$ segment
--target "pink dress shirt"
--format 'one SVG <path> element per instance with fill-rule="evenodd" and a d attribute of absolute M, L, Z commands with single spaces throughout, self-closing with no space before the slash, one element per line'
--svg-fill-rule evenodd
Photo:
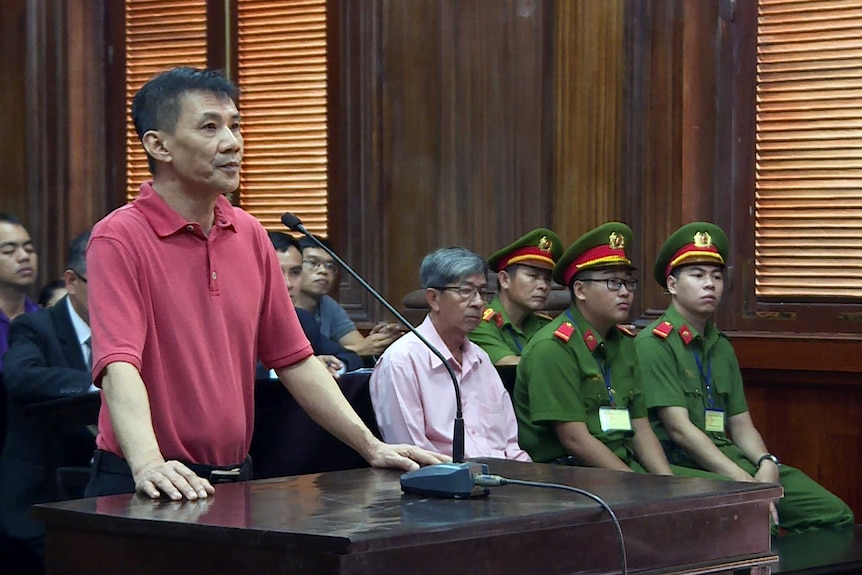
<path fill-rule="evenodd" d="M 370 380 L 371 397 L 378 425 L 386 442 L 413 444 L 432 451 L 451 456 L 455 413 L 455 394 L 450 376 L 443 363 L 413 333 L 408 333 L 391 345 L 377 363 Z M 430 319 L 426 318 L 417 330 L 447 358 L 459 379 L 465 428 L 465 458 L 492 457 L 530 461 L 528 454 L 520 448 L 517 439 L 518 430 L 512 402 L 486 352 L 465 337 L 463 343 L 463 363 L 459 365 L 438 334 Z"/>

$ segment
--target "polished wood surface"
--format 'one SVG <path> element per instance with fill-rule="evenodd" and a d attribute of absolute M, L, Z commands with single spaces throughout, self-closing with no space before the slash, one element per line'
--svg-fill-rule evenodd
<path fill-rule="evenodd" d="M 166 566 L 188 573 L 237 572 L 298 573 L 439 573 L 444 560 L 447 573 L 560 573 L 616 571 L 619 567 L 616 536 L 606 513 L 593 502 L 577 494 L 518 486 L 493 488 L 490 496 L 465 500 L 428 499 L 401 494 L 397 471 L 362 469 L 217 486 L 216 496 L 204 501 L 179 503 L 153 501 L 133 494 L 42 505 L 34 512 L 48 524 L 47 573 L 152 573 Z M 722 566 L 757 567 L 776 560 L 770 550 L 768 503 L 780 492 L 776 486 L 620 473 L 602 470 L 488 460 L 491 472 L 512 478 L 574 485 L 603 497 L 621 520 L 630 569 L 669 573 L 699 567 L 705 572 Z"/>

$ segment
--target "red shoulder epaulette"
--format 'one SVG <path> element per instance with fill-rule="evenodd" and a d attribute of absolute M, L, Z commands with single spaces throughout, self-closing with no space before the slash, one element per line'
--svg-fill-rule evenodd
<path fill-rule="evenodd" d="M 669 321 L 664 321 L 654 328 L 652 331 L 653 334 L 663 339 L 667 338 L 673 330 L 673 326 Z"/>
<path fill-rule="evenodd" d="M 564 322 L 554 331 L 554 336 L 565 342 L 568 342 L 575 329 L 574 325 L 570 322 Z"/>
<path fill-rule="evenodd" d="M 621 324 L 617 324 L 617 329 L 622 333 L 630 337 L 635 337 L 636 333 L 626 325 Z"/>
<path fill-rule="evenodd" d="M 692 341 L 694 337 L 690 329 L 687 325 L 683 324 L 678 330 L 681 338 L 686 345 L 687 345 Z"/>
<path fill-rule="evenodd" d="M 503 317 L 501 313 L 497 312 L 491 308 L 486 308 L 483 313 L 483 320 L 488 322 L 493 321 L 498 328 L 501 328 L 503 324 Z"/>

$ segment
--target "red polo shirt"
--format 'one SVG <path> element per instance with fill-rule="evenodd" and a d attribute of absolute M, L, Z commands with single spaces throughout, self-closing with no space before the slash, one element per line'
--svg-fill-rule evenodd
<path fill-rule="evenodd" d="M 253 217 L 219 196 L 210 235 L 172 210 L 147 182 L 135 201 L 112 212 L 94 227 L 87 252 L 89 300 L 93 343 L 93 375 L 98 386 L 106 367 L 113 362 L 128 362 L 138 368 L 147 389 L 156 438 L 164 457 L 200 464 L 229 465 L 242 462 L 248 452 L 253 431 L 255 362 L 258 357 L 268 369 L 295 364 L 312 354 L 289 297 L 276 256 L 264 229 Z M 107 403 L 102 402 L 97 447 L 122 456 L 111 422 Z"/>

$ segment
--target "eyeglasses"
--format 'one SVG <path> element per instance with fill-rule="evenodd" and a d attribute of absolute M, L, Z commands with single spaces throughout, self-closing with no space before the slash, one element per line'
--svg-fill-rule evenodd
<path fill-rule="evenodd" d="M 326 272 L 334 274 L 338 272 L 338 267 L 333 261 L 325 261 L 314 258 L 302 259 L 303 266 L 311 271 L 315 271 L 321 267 L 323 267 Z"/>
<path fill-rule="evenodd" d="M 604 278 L 600 279 L 594 278 L 583 278 L 576 281 L 605 282 L 609 290 L 614 291 L 618 291 L 625 285 L 626 290 L 632 292 L 637 291 L 639 285 L 639 281 L 635 279 L 624 279 L 612 277 L 610 278 Z"/>
<path fill-rule="evenodd" d="M 72 272 L 86 284 L 88 280 L 86 276 L 80 272 L 71 268 L 69 268 Z"/>
<path fill-rule="evenodd" d="M 487 286 L 476 286 L 468 284 L 457 286 L 432 286 L 433 289 L 444 291 L 452 291 L 456 293 L 461 300 L 468 301 L 472 300 L 478 293 L 484 301 L 489 301 L 494 297 L 495 293 L 494 291 L 487 289 Z"/>

